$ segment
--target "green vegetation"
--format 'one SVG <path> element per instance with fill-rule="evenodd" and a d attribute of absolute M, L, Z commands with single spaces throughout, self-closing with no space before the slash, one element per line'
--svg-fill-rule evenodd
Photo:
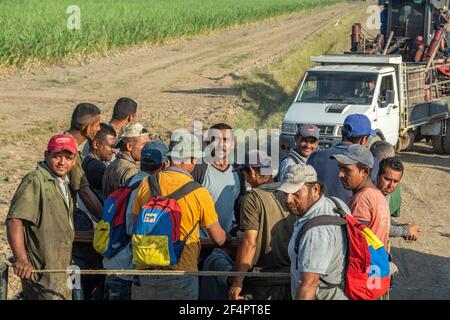
<path fill-rule="evenodd" d="M 250 74 L 243 77 L 239 86 L 243 101 L 247 103 L 245 110 L 242 114 L 239 114 L 239 119 L 235 126 L 238 128 L 266 128 L 268 129 L 281 127 L 282 118 L 293 101 L 297 92 L 302 76 L 310 66 L 310 56 L 316 55 L 342 53 L 349 49 L 350 41 L 349 33 L 351 29 L 351 25 L 363 17 L 364 12 L 360 11 L 352 14 L 341 20 L 338 25 L 334 25 L 318 33 L 309 41 L 291 49 L 276 62 L 268 67 L 253 70 Z"/>
<path fill-rule="evenodd" d="M 112 49 L 127 48 L 145 43 L 155 43 L 181 37 L 187 37 L 223 28 L 302 10 L 307 10 L 344 1 L 344 0 L 137 0 L 130 1 L 120 0 L 0 0 L 0 20 L 2 24 L 0 31 L 0 66 L 11 67 L 24 67 L 42 63 L 47 64 L 59 62 L 72 58 L 82 58 L 88 55 L 97 54 L 104 55 Z M 70 5 L 78 5 L 80 9 L 80 30 L 67 28 L 67 21 L 73 22 L 74 12 L 66 12 Z"/>

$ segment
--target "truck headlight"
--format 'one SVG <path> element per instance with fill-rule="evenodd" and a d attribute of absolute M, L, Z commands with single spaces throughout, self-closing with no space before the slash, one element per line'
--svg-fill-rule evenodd
<path fill-rule="evenodd" d="M 296 124 L 294 123 L 283 123 L 282 126 L 282 132 L 291 134 L 295 134 L 296 132 Z"/>
<path fill-rule="evenodd" d="M 338 126 L 337 135 L 337 136 L 341 136 L 342 134 L 342 130 L 343 126 Z"/>

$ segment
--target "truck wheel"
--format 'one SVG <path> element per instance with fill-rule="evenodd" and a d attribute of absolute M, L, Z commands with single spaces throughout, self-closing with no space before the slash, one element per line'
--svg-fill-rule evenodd
<path fill-rule="evenodd" d="M 447 128 L 446 135 L 442 137 L 442 148 L 444 153 L 446 154 L 450 154 L 450 126 L 450 120 L 447 120 Z"/>
<path fill-rule="evenodd" d="M 436 135 L 438 136 L 432 136 L 432 142 L 433 150 L 438 154 L 444 154 L 443 143 L 443 137 L 440 135 Z"/>

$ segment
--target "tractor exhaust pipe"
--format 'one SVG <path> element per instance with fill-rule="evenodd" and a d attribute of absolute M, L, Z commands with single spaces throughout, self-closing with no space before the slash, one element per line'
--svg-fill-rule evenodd
<path fill-rule="evenodd" d="M 356 23 L 352 26 L 351 45 L 351 50 L 352 52 L 356 52 L 360 51 L 361 35 L 361 24 L 357 23 Z"/>

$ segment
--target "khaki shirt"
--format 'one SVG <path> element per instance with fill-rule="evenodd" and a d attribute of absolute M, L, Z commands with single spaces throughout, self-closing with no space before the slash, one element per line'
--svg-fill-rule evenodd
<path fill-rule="evenodd" d="M 128 179 L 129 179 L 138 173 L 139 169 L 138 164 L 129 156 L 119 152 L 116 157 L 116 158 L 106 169 L 103 178 L 102 185 L 102 189 L 105 199 L 112 193 L 116 190 L 121 186 L 125 185 Z"/>
<path fill-rule="evenodd" d="M 68 202 L 66 201 L 59 184 L 56 178 L 43 162 L 39 162 L 37 168 L 24 177 L 12 200 L 7 219 L 17 218 L 23 220 L 26 251 L 29 260 L 35 269 L 67 269 L 71 262 L 71 251 L 74 238 L 73 219 L 73 203 L 70 197 Z M 66 283 L 67 279 L 67 274 L 35 274 L 37 282 L 24 281 L 23 286 L 25 297 L 31 299 L 71 299 L 71 292 Z"/>

